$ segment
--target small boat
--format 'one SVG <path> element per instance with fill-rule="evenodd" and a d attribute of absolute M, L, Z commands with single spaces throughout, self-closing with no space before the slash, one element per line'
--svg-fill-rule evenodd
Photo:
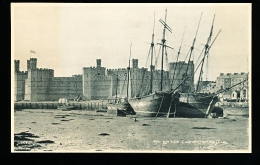
<path fill-rule="evenodd" d="M 61 105 L 56 108 L 63 111 L 69 111 L 75 108 L 74 106 L 68 105 Z"/>
<path fill-rule="evenodd" d="M 58 109 L 64 111 L 69 111 L 75 108 L 74 106 L 70 105 L 68 99 L 64 98 L 60 98 L 59 100 L 59 104 L 57 108 Z"/>
<path fill-rule="evenodd" d="M 131 115 L 135 115 L 135 113 L 133 109 L 129 103 L 128 100 L 128 94 L 129 82 L 130 64 L 130 58 L 129 59 L 129 66 L 127 68 L 128 72 L 127 73 L 127 90 L 126 88 L 127 95 L 125 99 L 124 97 L 124 101 L 121 102 L 122 98 L 118 98 L 117 94 L 118 82 L 118 75 L 117 73 L 116 80 L 116 95 L 115 102 L 108 103 L 107 106 L 107 112 L 109 115 L 122 116 Z M 131 58 L 131 46 L 130 48 L 130 56 Z"/>

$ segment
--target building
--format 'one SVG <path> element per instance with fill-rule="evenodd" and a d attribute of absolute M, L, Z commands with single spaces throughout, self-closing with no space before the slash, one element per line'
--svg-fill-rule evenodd
<path fill-rule="evenodd" d="M 74 99 L 78 96 L 80 96 L 85 100 L 110 99 L 116 97 L 114 96 L 125 98 L 127 94 L 127 78 L 128 72 L 127 68 L 111 69 L 107 69 L 101 66 L 101 59 L 97 59 L 96 67 L 83 67 L 81 75 L 74 75 L 71 77 L 54 77 L 54 69 L 37 68 L 37 58 L 30 58 L 27 62 L 27 71 L 19 71 L 20 63 L 19 59 L 14 61 L 15 66 L 14 75 L 14 101 L 20 101 L 24 100 L 33 101 L 48 101 L 57 100 L 60 98 Z M 152 90 L 151 87 L 151 71 L 144 67 L 140 68 L 138 66 L 138 59 L 132 59 L 132 65 L 130 69 L 129 94 L 130 97 L 135 97 L 141 95 L 147 94 L 152 91 L 159 91 L 161 87 L 161 70 L 155 70 L 154 66 L 150 67 L 153 69 L 153 77 Z M 183 62 L 177 63 L 169 63 L 169 71 L 163 71 L 163 85 L 162 83 L 163 90 L 170 90 L 175 88 L 182 82 L 184 73 L 183 68 L 187 68 L 188 64 Z M 188 75 L 192 76 L 187 80 L 186 85 L 190 85 L 192 90 L 194 87 L 194 81 L 193 77 L 194 67 L 193 62 L 189 62 Z M 175 76 L 173 77 L 175 66 L 176 64 Z"/>
<path fill-rule="evenodd" d="M 220 75 L 221 76 L 217 77 L 216 84 L 216 90 L 218 91 L 232 87 L 233 85 L 234 87 L 230 90 L 226 92 L 223 93 L 223 97 L 227 99 L 236 100 L 248 100 L 249 98 L 248 89 L 249 91 L 248 76 L 250 74 L 242 72 L 240 74 L 238 73 L 230 74 L 232 73 L 223 74 L 225 73 L 220 73 Z M 244 81 L 242 80 L 248 80 L 238 85 L 235 84 L 237 84 L 240 82 Z"/>

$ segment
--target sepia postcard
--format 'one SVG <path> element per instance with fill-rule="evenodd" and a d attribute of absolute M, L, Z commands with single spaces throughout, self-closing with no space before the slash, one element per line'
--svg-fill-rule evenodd
<path fill-rule="evenodd" d="M 158 4 L 149 3 L 137 4 L 113 4 L 55 3 L 11 3 L 11 68 L 12 72 L 11 89 L 12 120 L 11 151 L 17 153 L 58 153 L 62 152 L 105 153 L 252 153 L 251 75 L 251 4 L 244 3 L 222 4 L 207 3 L 187 4 L 170 3 Z"/>

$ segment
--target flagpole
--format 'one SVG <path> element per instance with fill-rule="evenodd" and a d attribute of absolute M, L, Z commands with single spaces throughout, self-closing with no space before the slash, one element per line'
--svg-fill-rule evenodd
<path fill-rule="evenodd" d="M 31 49 L 30 51 L 30 60 L 31 58 Z"/>

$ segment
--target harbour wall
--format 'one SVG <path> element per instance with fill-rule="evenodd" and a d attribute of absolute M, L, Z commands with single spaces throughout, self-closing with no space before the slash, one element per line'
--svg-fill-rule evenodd
<path fill-rule="evenodd" d="M 63 105 L 57 102 L 15 102 L 14 105 L 14 109 L 57 109 L 59 105 Z M 110 103 L 108 102 L 70 102 L 69 104 L 75 107 L 75 109 L 80 110 L 98 110 L 107 109 L 107 103 Z"/>

